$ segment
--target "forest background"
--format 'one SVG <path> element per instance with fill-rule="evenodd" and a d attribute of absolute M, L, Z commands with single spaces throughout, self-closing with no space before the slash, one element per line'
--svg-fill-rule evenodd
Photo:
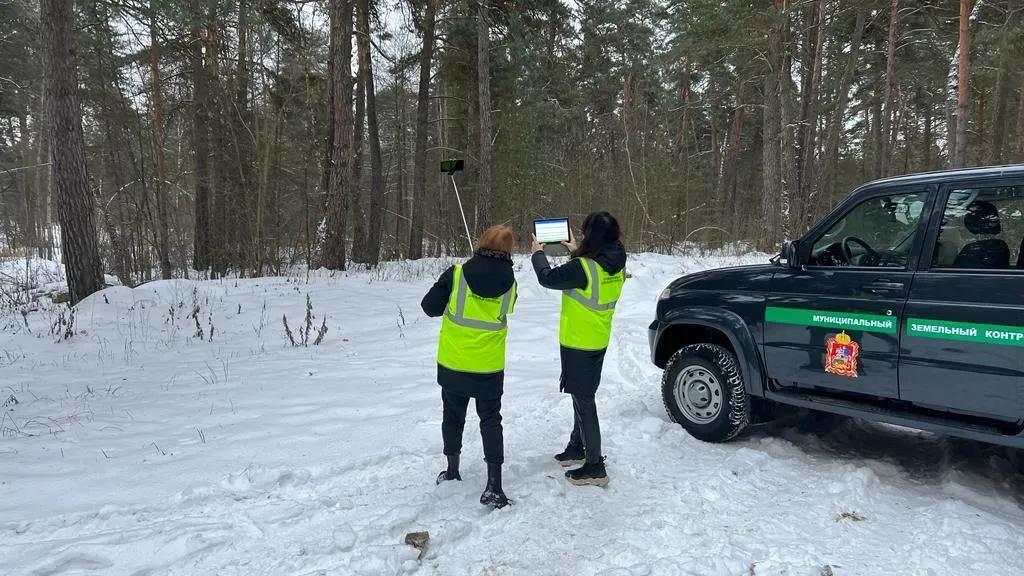
<path fill-rule="evenodd" d="M 784 239 L 799 236 L 854 186 L 873 178 L 942 168 L 1024 162 L 1024 3 L 1020 0 L 626 0 L 398 0 L 0 0 L 0 256 L 33 255 L 65 262 L 73 302 L 100 288 L 105 270 L 130 287 L 157 277 L 277 274 L 295 264 L 341 269 L 393 259 L 465 254 L 468 248 L 452 181 L 437 168 L 443 159 L 464 158 L 467 169 L 455 175 L 469 226 L 475 233 L 496 222 L 514 226 L 525 249 L 534 217 L 569 216 L 577 226 L 589 210 L 607 210 L 619 217 L 630 250 L 665 252 L 729 245 L 774 252 Z"/>

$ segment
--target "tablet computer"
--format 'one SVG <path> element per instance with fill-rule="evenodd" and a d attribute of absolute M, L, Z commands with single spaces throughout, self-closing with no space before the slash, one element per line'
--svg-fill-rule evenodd
<path fill-rule="evenodd" d="M 545 254 L 553 256 L 563 256 L 568 254 L 568 249 L 560 243 L 564 241 L 568 242 L 570 238 L 569 222 L 568 218 L 550 218 L 548 219 L 540 219 L 534 220 L 535 233 L 538 243 L 543 245 Z"/>

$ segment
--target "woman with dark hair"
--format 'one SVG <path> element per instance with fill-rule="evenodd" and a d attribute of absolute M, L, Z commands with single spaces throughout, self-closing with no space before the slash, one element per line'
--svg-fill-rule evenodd
<path fill-rule="evenodd" d="M 437 483 L 461 479 L 459 467 L 465 421 L 470 398 L 475 399 L 488 474 L 486 487 L 479 502 L 484 505 L 500 509 L 510 503 L 502 489 L 501 470 L 503 462 L 503 431 L 500 411 L 504 377 L 507 316 L 513 312 L 517 293 L 511 255 L 515 242 L 512 228 L 499 224 L 483 232 L 473 258 L 447 269 L 421 301 L 422 310 L 430 317 L 443 316 L 437 354 L 437 380 L 442 389 L 443 414 L 442 427 L 443 451 L 447 459 L 447 468 L 438 475 Z"/>
<path fill-rule="evenodd" d="M 596 393 L 600 383 L 603 362 L 611 334 L 612 319 L 625 279 L 626 252 L 620 241 L 620 226 L 608 212 L 595 212 L 587 216 L 583 223 L 583 239 L 577 248 L 573 241 L 562 243 L 570 250 L 571 258 L 566 264 L 552 269 L 542 247 L 534 237 L 532 262 L 540 284 L 546 288 L 563 291 L 559 334 L 561 365 L 560 390 L 573 396 L 574 426 L 565 450 L 554 458 L 564 467 L 583 464 L 580 468 L 566 472 L 566 478 L 574 485 L 607 486 L 608 478 L 601 449 L 601 437 L 596 406 Z"/>

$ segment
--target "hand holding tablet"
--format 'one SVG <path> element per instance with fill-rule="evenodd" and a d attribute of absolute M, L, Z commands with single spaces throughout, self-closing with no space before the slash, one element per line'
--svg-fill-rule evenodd
<path fill-rule="evenodd" d="M 552 219 L 539 219 L 534 221 L 535 230 L 534 234 L 535 240 L 542 248 L 545 253 L 550 256 L 565 256 L 574 248 L 572 235 L 569 226 L 568 218 L 554 218 Z"/>

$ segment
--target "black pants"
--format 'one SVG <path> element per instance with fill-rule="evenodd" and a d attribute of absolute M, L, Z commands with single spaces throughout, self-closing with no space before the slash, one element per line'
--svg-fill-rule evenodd
<path fill-rule="evenodd" d="M 503 464 L 503 435 L 502 418 L 500 413 L 501 402 L 500 397 L 493 399 L 476 398 L 476 410 L 480 420 L 480 425 L 485 461 L 494 464 Z M 442 389 L 443 410 L 442 433 L 445 455 L 457 455 L 461 453 L 465 421 L 470 398 L 452 393 Z"/>
<path fill-rule="evenodd" d="M 597 411 L 595 395 L 573 394 L 574 425 L 570 440 L 570 445 L 585 447 L 588 463 L 598 463 L 602 461 L 601 444 L 601 436 Z"/>

